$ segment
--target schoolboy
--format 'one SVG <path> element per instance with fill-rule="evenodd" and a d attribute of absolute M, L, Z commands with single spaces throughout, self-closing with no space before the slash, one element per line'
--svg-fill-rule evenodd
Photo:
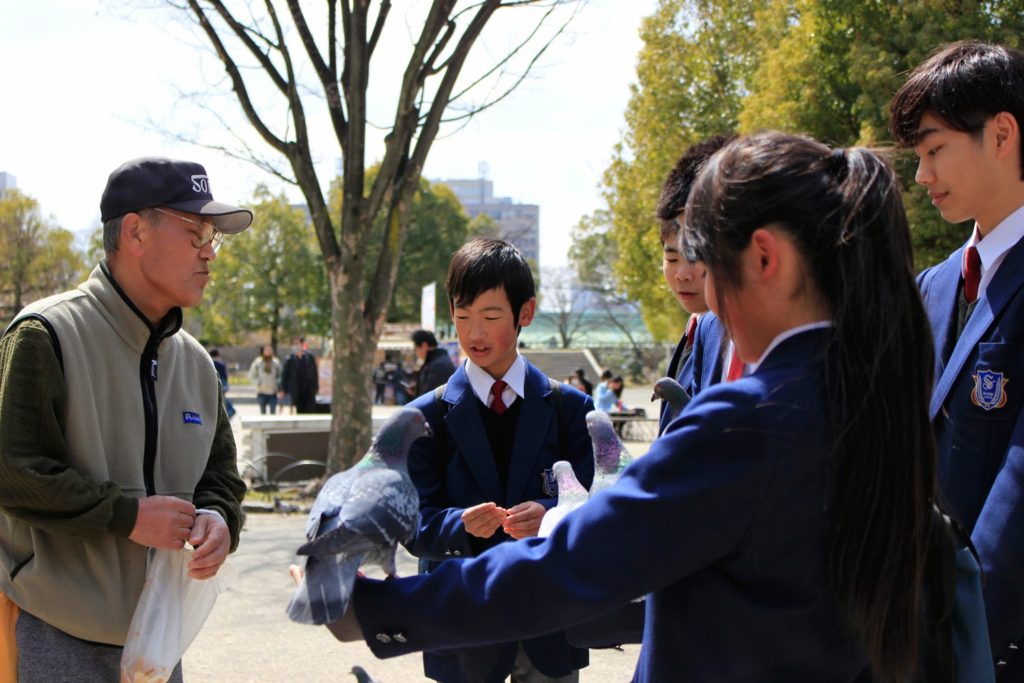
<path fill-rule="evenodd" d="M 450 310 L 466 363 L 456 370 L 439 396 L 434 393 L 421 396 L 411 404 L 423 411 L 430 423 L 435 437 L 418 441 L 409 455 L 409 470 L 420 496 L 421 522 L 411 551 L 434 567 L 441 561 L 472 557 L 504 541 L 535 536 L 544 513 L 558 502 L 549 471 L 557 460 L 569 460 L 580 482 L 589 488 L 594 472 L 592 451 L 584 416 L 594 408 L 592 400 L 577 390 L 550 380 L 517 352 L 518 332 L 532 322 L 536 310 L 535 285 L 529 266 L 512 244 L 494 239 L 476 239 L 459 248 L 451 260 L 446 285 Z M 424 654 L 424 672 L 432 679 L 445 682 L 503 681 L 511 672 L 513 681 L 578 681 L 578 670 L 588 664 L 588 650 L 570 647 L 561 632 L 520 642 Z"/>
<path fill-rule="evenodd" d="M 935 387 L 929 407 L 938 446 L 938 481 L 945 499 L 971 534 L 982 563 L 988 627 L 999 680 L 1024 680 L 1024 578 L 1024 491 L 1021 484 L 1024 473 L 1024 348 L 1024 169 L 1022 162 L 1021 127 L 1024 122 L 1024 54 L 1014 49 L 973 41 L 950 43 L 915 68 L 891 104 L 891 131 L 898 142 L 913 149 L 919 159 L 916 177 L 947 222 L 974 221 L 967 243 L 942 263 L 924 271 L 918 279 L 932 327 L 936 351 Z"/>
<path fill-rule="evenodd" d="M 701 262 L 690 262 L 683 253 L 681 242 L 681 228 L 686 202 L 694 180 L 708 158 L 731 140 L 732 136 L 715 135 L 690 146 L 678 160 L 664 181 L 656 210 L 659 221 L 659 235 L 663 253 L 662 272 L 667 286 L 683 309 L 689 316 L 684 333 L 673 353 L 665 375 L 674 378 L 691 394 L 703 383 L 694 381 L 694 362 L 703 352 L 703 347 L 696 344 L 699 319 L 708 311 L 704 289 L 706 267 Z M 721 341 L 721 327 L 712 314 L 713 326 L 700 336 L 714 335 L 716 355 Z M 659 436 L 667 426 L 670 413 L 662 400 L 659 421 Z M 710 384 L 715 363 L 709 363 L 708 371 L 709 381 L 702 384 Z"/>

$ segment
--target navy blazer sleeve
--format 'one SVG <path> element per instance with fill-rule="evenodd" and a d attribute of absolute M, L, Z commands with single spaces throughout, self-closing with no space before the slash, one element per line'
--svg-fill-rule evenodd
<path fill-rule="evenodd" d="M 727 386 L 692 404 L 650 451 L 627 468 L 615 486 L 603 491 L 560 523 L 548 538 L 500 544 L 475 559 L 441 564 L 431 575 L 384 582 L 361 580 L 355 593 L 354 607 L 367 642 L 378 657 L 392 657 L 412 651 L 516 640 L 558 630 L 606 612 L 631 599 L 659 589 L 724 557 L 738 544 L 756 515 L 776 470 L 775 457 L 750 446 L 750 433 L 737 426 L 737 415 L 755 416 L 758 412 L 753 400 Z M 402 633 L 402 639 L 377 638 L 376 633 Z"/>
<path fill-rule="evenodd" d="M 1024 633 L 1024 519 L 1024 410 L 1018 415 L 1005 460 L 986 498 L 972 536 L 973 541 L 981 559 L 984 579 L 983 585 L 990 640 L 997 659 L 1002 656 L 1009 660 L 1009 643 L 1017 644 Z"/>

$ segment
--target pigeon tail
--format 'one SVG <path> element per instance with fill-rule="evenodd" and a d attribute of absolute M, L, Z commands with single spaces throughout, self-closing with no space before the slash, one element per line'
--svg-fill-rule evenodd
<path fill-rule="evenodd" d="M 362 554 L 352 556 L 312 556 L 307 559 L 305 576 L 297 588 L 287 608 L 287 613 L 290 619 L 298 623 L 323 625 L 339 620 L 347 610 L 358 569 L 363 560 Z"/>

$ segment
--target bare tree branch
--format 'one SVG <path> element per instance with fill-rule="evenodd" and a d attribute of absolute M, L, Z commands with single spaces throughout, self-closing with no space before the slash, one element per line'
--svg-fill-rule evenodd
<path fill-rule="evenodd" d="M 347 136 L 347 125 L 336 72 L 333 65 L 335 59 L 333 41 L 334 35 L 333 18 L 329 16 L 329 39 L 332 43 L 330 47 L 332 67 L 325 63 L 312 35 L 301 9 L 298 0 L 288 0 L 287 4 L 301 40 L 317 74 L 324 92 L 333 129 L 338 142 L 343 145 Z M 333 15 L 333 2 L 329 13 Z"/>
<path fill-rule="evenodd" d="M 372 58 L 373 53 L 377 44 L 391 6 L 390 0 L 382 0 L 369 41 L 367 52 L 367 59 Z"/>
<path fill-rule="evenodd" d="M 200 26 L 209 39 L 222 62 L 232 83 L 232 87 L 246 116 L 250 123 L 267 143 L 286 156 L 288 156 L 288 144 L 271 131 L 264 123 L 255 109 L 248 92 L 246 85 L 236 64 L 229 54 L 224 44 L 210 22 L 207 16 L 196 0 L 188 0 L 188 4 L 198 21 Z"/>

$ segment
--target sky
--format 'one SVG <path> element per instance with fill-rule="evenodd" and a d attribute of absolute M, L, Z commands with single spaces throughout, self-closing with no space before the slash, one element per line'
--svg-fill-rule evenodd
<path fill-rule="evenodd" d="M 165 130 L 224 146 L 243 139 L 286 169 L 284 162 L 255 138 L 233 96 L 226 93 L 222 67 L 188 25 L 170 18 L 164 10 L 142 9 L 118 0 L 37 0 L 0 3 L 0 61 L 4 74 L 4 103 L 0 108 L 0 170 L 14 175 L 20 190 L 35 198 L 56 224 L 84 235 L 99 225 L 99 199 L 108 174 L 123 161 L 139 156 L 158 155 L 195 160 L 206 165 L 215 199 L 233 203 L 249 201 L 258 182 L 301 202 L 299 191 L 253 165 L 201 146 L 171 139 Z M 565 265 L 570 231 L 581 216 L 603 206 L 598 184 L 624 129 L 624 113 L 641 44 L 638 33 L 641 19 L 654 11 L 657 0 L 589 0 L 510 97 L 472 118 L 465 126 L 445 128 L 432 148 L 423 174 L 430 179 L 477 178 L 483 161 L 496 195 L 540 206 L 542 268 Z M 426 0 L 396 0 L 371 67 L 370 120 L 385 125 L 393 109 L 393 95 L 408 53 L 409 37 Z M 464 73 L 468 75 L 486 68 L 533 20 L 518 8 L 500 10 L 470 55 Z M 321 103 L 306 106 L 315 132 L 318 175 L 324 183 L 336 169 L 339 151 L 319 113 Z M 368 164 L 382 155 L 383 129 L 368 132 Z M 272 102 L 270 93 L 256 89 L 257 101 Z M 279 111 L 268 118 L 285 121 Z"/>

